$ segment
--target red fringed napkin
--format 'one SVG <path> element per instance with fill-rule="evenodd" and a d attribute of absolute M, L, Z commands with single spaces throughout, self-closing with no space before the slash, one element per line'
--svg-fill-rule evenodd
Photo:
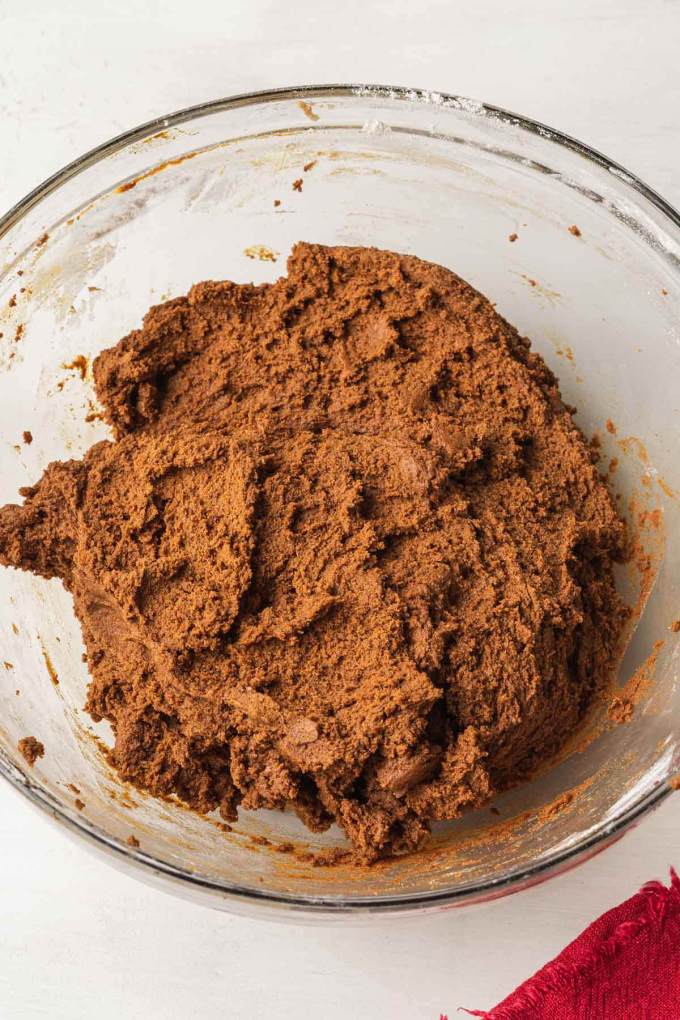
<path fill-rule="evenodd" d="M 471 1015 L 492 1020 L 642 1020 L 667 1020 L 680 1017 L 680 881 L 675 871 L 671 869 L 671 886 L 667 888 L 659 882 L 649 882 L 634 896 L 605 914 L 592 924 L 560 954 L 491 1011 L 467 1011 Z"/>

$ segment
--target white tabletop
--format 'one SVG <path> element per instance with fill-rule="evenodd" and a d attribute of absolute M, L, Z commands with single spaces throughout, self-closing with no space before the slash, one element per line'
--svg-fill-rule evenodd
<path fill-rule="evenodd" d="M 338 81 L 395 83 L 456 92 L 516 110 L 573 134 L 629 167 L 676 205 L 680 205 L 680 75 L 677 68 L 680 4 L 667 0 L 482 0 L 464 5 L 446 0 L 302 0 L 279 4 L 268 0 L 65 0 L 0 1 L 0 210 L 6 208 L 49 174 L 95 144 L 153 116 L 223 95 L 289 84 Z M 4 784 L 0 788 L 0 1020 L 153 1018 L 212 1020 L 231 1018 L 437 1020 L 441 1010 L 453 1017 L 459 1005 L 486 1009 L 551 957 L 595 917 L 680 861 L 680 813 L 671 801 L 610 850 L 569 874 L 489 906 L 361 928 L 284 927 L 222 914 L 181 902 L 117 873 L 62 836 Z"/>

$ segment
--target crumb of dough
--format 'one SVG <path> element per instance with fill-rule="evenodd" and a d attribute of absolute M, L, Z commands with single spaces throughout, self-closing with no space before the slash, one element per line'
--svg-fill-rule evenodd
<path fill-rule="evenodd" d="M 298 102 L 298 106 L 309 120 L 316 122 L 320 119 L 319 115 L 314 111 L 312 105 L 306 101 L 300 100 Z"/>
<path fill-rule="evenodd" d="M 18 750 L 22 755 L 29 766 L 33 766 L 38 758 L 42 758 L 46 752 L 43 743 L 32 736 L 28 736 L 19 740 L 17 746 Z"/>
<path fill-rule="evenodd" d="M 634 706 L 630 700 L 616 696 L 612 700 L 608 709 L 608 715 L 610 720 L 618 724 L 624 724 L 630 722 L 634 713 Z"/>
<path fill-rule="evenodd" d="M 63 368 L 77 371 L 82 379 L 86 379 L 89 363 L 88 358 L 83 355 L 77 355 L 72 361 L 63 365 Z"/>

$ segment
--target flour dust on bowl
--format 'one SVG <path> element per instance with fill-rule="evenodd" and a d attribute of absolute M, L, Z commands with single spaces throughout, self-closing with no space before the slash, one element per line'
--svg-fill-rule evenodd
<path fill-rule="evenodd" d="M 294 243 L 373 247 L 410 254 L 451 269 L 489 297 L 557 374 L 564 400 L 579 409 L 575 419 L 600 452 L 599 464 L 635 537 L 635 556 L 617 572 L 619 588 L 636 611 L 636 624 L 617 678 L 623 689 L 604 702 L 551 769 L 457 821 L 437 824 L 425 849 L 368 866 L 316 867 L 317 854 L 347 844 L 339 830 L 311 834 L 290 811 L 242 811 L 231 827 L 125 785 L 109 766 L 101 748 L 112 745 L 111 731 L 85 713 L 89 672 L 71 599 L 58 582 L 7 569 L 0 571 L 3 656 L 0 727 L 2 773 L 20 790 L 75 834 L 139 875 L 216 906 L 282 916 L 405 912 L 490 899 L 563 869 L 604 847 L 664 797 L 679 763 L 675 727 L 678 640 L 670 626 L 680 616 L 678 467 L 680 376 L 680 229 L 676 213 L 632 176 L 578 143 L 522 118 L 457 98 L 395 89 L 331 86 L 240 97 L 181 112 L 116 139 L 65 169 L 9 212 L 2 222 L 0 294 L 0 503 L 15 502 L 19 488 L 34 484 L 51 461 L 80 458 L 96 441 L 111 437 L 97 403 L 91 368 L 96 356 L 139 325 L 149 306 L 185 293 L 200 279 L 263 283 L 281 276 Z M 32 735 L 46 751 L 29 767 L 16 745 Z"/>

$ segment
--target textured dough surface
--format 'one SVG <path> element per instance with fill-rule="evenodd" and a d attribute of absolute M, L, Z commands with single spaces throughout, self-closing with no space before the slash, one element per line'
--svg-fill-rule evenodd
<path fill-rule="evenodd" d="M 293 807 L 310 828 L 321 830 L 335 820 L 346 830 L 359 861 L 414 848 L 426 837 L 432 819 L 451 819 L 527 775 L 571 734 L 611 672 L 625 613 L 613 587 L 612 564 L 621 554 L 625 532 L 586 444 L 543 361 L 483 297 L 450 271 L 414 258 L 371 249 L 322 247 L 300 243 L 289 259 L 287 276 L 262 287 L 210 281 L 148 312 L 143 325 L 95 360 L 96 389 L 116 438 L 95 445 L 82 460 L 51 464 L 21 505 L 0 510 L 0 562 L 64 580 L 81 621 L 92 679 L 87 706 L 94 719 L 108 718 L 116 735 L 111 761 L 125 779 L 155 794 L 174 794 L 196 809 L 234 819 L 238 809 Z"/>

